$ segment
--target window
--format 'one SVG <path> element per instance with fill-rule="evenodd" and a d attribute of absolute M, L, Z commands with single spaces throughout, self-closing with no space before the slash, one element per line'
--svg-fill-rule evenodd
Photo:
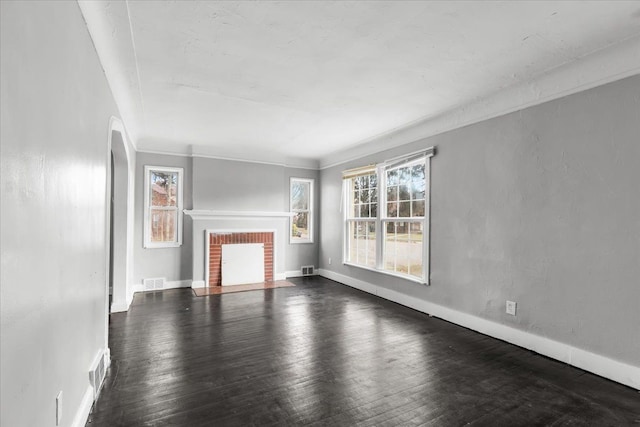
<path fill-rule="evenodd" d="M 345 263 L 372 269 L 407 278 L 424 283 L 428 283 L 428 253 L 429 161 L 434 152 L 433 148 L 423 152 L 375 165 L 350 170 L 343 173 L 346 211 L 345 224 Z"/>
<path fill-rule="evenodd" d="M 183 168 L 145 166 L 145 206 L 144 229 L 144 248 L 179 247 L 182 243 L 182 205 L 183 197 L 182 186 Z"/>
<path fill-rule="evenodd" d="M 290 178 L 290 198 L 291 226 L 290 243 L 313 243 L 313 179 Z"/>
<path fill-rule="evenodd" d="M 377 264 L 376 257 L 376 234 L 378 203 L 378 181 L 376 172 L 374 168 L 361 168 L 349 181 L 347 223 L 348 247 L 347 260 L 352 263 L 375 268 Z"/>

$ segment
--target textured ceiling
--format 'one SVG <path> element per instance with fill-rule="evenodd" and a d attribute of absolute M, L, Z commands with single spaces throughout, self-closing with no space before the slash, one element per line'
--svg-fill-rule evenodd
<path fill-rule="evenodd" d="M 640 2 L 593 1 L 429 2 L 211 2 L 174 1 L 80 2 L 81 6 L 129 132 L 139 150 L 192 153 L 294 164 L 331 155 L 396 130 L 445 114 L 504 89 L 533 79 L 548 71 L 640 34 Z"/>

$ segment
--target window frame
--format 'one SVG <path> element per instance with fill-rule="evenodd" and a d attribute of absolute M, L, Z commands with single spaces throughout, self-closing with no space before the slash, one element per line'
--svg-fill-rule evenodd
<path fill-rule="evenodd" d="M 290 218 L 288 231 L 290 244 L 309 244 L 314 242 L 314 199 L 315 195 L 314 191 L 314 179 L 310 178 L 290 177 L 289 182 L 289 206 Z M 294 182 L 309 183 L 309 192 L 308 209 L 294 209 L 293 206 L 293 190 L 292 192 Z M 304 213 L 307 212 L 308 230 L 308 238 L 304 239 L 300 238 L 295 238 L 292 236 L 292 232 L 294 217 L 296 213 Z"/>
<path fill-rule="evenodd" d="M 144 170 L 144 232 L 143 247 L 147 249 L 165 248 L 182 247 L 183 219 L 183 191 L 184 169 L 179 167 L 173 167 L 145 165 Z M 153 207 L 151 204 L 151 172 L 170 173 L 177 173 L 177 195 L 176 206 L 166 210 L 176 210 L 175 234 L 176 240 L 169 242 L 155 242 L 151 241 L 151 211 Z"/>
<path fill-rule="evenodd" d="M 356 176 L 348 177 L 349 171 L 343 172 L 343 204 L 344 208 L 343 227 L 343 264 L 392 276 L 427 285 L 430 283 L 430 205 L 431 193 L 430 160 L 434 153 L 434 147 L 391 159 L 373 166 L 358 168 L 351 171 L 361 170 L 365 171 L 370 170 L 377 175 L 377 216 L 370 218 L 360 218 L 353 216 L 353 179 L 364 174 L 356 172 Z M 387 186 L 386 171 L 397 169 L 407 165 L 419 163 L 424 160 L 425 167 L 424 174 L 425 184 L 424 217 L 389 217 L 387 210 Z M 422 223 L 422 277 L 385 269 L 385 249 L 386 225 L 391 222 Z M 375 242 L 376 258 L 375 267 L 356 263 L 349 260 L 350 250 L 350 223 L 361 220 L 375 222 Z"/>

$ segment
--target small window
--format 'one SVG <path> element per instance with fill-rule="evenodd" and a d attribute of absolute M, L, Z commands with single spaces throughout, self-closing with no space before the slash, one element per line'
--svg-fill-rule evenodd
<path fill-rule="evenodd" d="M 429 176 L 430 157 L 434 155 L 434 148 L 391 160 L 381 164 L 367 166 L 343 172 L 345 205 L 344 263 L 353 265 L 407 278 L 422 283 L 428 283 L 428 242 Z"/>
<path fill-rule="evenodd" d="M 314 183 L 313 179 L 295 178 L 290 178 L 290 202 L 291 224 L 290 243 L 309 243 L 313 242 L 313 199 Z"/>
<path fill-rule="evenodd" d="M 182 243 L 182 211 L 183 197 L 182 186 L 183 168 L 145 166 L 145 206 L 144 229 L 144 248 L 179 247 Z"/>

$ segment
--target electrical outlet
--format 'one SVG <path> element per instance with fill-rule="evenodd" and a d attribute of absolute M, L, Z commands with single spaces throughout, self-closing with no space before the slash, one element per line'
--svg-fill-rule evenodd
<path fill-rule="evenodd" d="M 506 303 L 506 313 L 515 316 L 516 314 L 516 302 L 507 300 Z"/>
<path fill-rule="evenodd" d="M 61 424 L 62 414 L 62 404 L 63 392 L 61 391 L 57 394 L 56 399 L 56 426 L 58 426 Z"/>
<path fill-rule="evenodd" d="M 332 259 L 330 256 L 328 259 L 328 264 L 331 265 L 332 263 Z"/>

